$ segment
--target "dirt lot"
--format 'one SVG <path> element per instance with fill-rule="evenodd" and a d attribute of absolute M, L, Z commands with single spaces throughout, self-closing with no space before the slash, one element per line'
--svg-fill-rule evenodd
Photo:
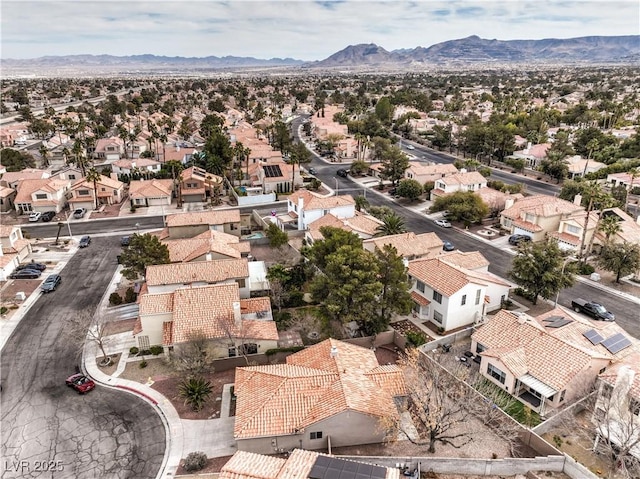
<path fill-rule="evenodd" d="M 410 331 L 412 332 L 421 334 L 425 336 L 426 342 L 432 341 L 433 339 L 432 337 L 428 336 L 425 332 L 408 320 L 400 320 L 402 321 L 397 321 L 390 324 L 392 328 L 400 333 L 404 336 L 406 336 L 406 333 Z"/>

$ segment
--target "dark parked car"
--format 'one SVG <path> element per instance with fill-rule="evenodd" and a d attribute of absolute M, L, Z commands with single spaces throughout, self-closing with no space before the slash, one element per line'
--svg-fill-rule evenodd
<path fill-rule="evenodd" d="M 79 248 L 83 248 L 87 247 L 91 243 L 91 239 L 90 236 L 84 236 L 80 239 L 79 244 Z"/>
<path fill-rule="evenodd" d="M 60 275 L 56 274 L 50 274 L 41 286 L 41 290 L 44 294 L 55 290 L 60 283 L 61 279 Z"/>
<path fill-rule="evenodd" d="M 45 265 L 41 263 L 31 262 L 32 263 L 28 263 L 22 264 L 17 267 L 16 266 L 16 271 L 18 271 L 28 269 L 40 271 L 44 271 L 46 269 L 46 265 Z"/>
<path fill-rule="evenodd" d="M 130 242 L 130 236 L 125 236 L 121 237 L 121 246 L 128 246 Z"/>
<path fill-rule="evenodd" d="M 37 270 L 25 269 L 13 272 L 9 277 L 9 279 L 36 279 L 41 276 L 41 272 Z"/>
<path fill-rule="evenodd" d="M 605 307 L 598 303 L 594 302 L 590 302 L 585 300 L 581 298 L 577 298 L 572 301 L 572 309 L 577 312 L 585 314 L 597 320 L 606 321 L 614 321 L 615 317 L 613 313 L 608 312 Z"/>
<path fill-rule="evenodd" d="M 311 167 L 309 168 L 308 169 L 308 173 L 314 175 L 316 174 L 316 172 L 315 168 Z"/>
<path fill-rule="evenodd" d="M 516 245 L 520 244 L 522 242 L 529 242 L 532 240 L 531 236 L 526 235 L 522 234 L 515 234 L 510 236 L 508 240 L 509 244 Z"/>
<path fill-rule="evenodd" d="M 347 177 L 348 175 L 348 171 L 344 169 L 338 169 L 336 173 L 338 176 L 343 177 Z"/>
<path fill-rule="evenodd" d="M 74 374 L 66 379 L 66 385 L 73 388 L 75 390 L 80 394 L 83 394 L 90 391 L 95 388 L 95 384 L 92 380 L 81 374 Z"/>
<path fill-rule="evenodd" d="M 455 246 L 450 241 L 444 240 L 443 243 L 443 250 L 446 251 L 453 251 L 455 250 Z"/>
<path fill-rule="evenodd" d="M 41 221 L 45 222 L 49 222 L 50 221 L 56 216 L 56 212 L 54 211 L 46 211 L 48 212 L 44 212 L 41 217 Z"/>

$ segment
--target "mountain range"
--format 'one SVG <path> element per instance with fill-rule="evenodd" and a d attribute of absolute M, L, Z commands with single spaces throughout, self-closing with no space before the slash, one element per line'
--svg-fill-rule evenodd
<path fill-rule="evenodd" d="M 640 35 L 626 36 L 591 36 L 567 39 L 509 40 L 483 39 L 475 35 L 466 38 L 442 42 L 426 48 L 422 47 L 389 51 L 375 44 L 351 45 L 321 61 L 309 62 L 288 58 L 257 59 L 252 57 L 217 56 L 199 57 L 170 57 L 147 54 L 127 56 L 94 55 L 47 56 L 34 59 L 1 59 L 0 65 L 6 74 L 78 70 L 89 73 L 108 72 L 182 72 L 198 70 L 210 70 L 248 68 L 289 67 L 316 68 L 355 68 L 376 66 L 399 69 L 423 65 L 486 65 L 491 63 L 502 64 L 541 64 L 545 63 L 562 64 L 609 63 L 640 64 Z"/>

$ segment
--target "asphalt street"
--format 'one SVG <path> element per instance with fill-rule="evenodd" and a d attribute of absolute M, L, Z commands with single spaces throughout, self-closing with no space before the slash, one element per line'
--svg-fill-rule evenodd
<path fill-rule="evenodd" d="M 96 309 L 116 268 L 116 255 L 120 249 L 118 237 L 95 238 L 90 247 L 78 251 L 60 273 L 63 281 L 56 291 L 40 297 L 24 316 L 3 350 L 1 356 L 2 372 L 1 421 L 2 425 L 1 478 L 136 478 L 155 478 L 161 466 L 165 451 L 165 428 L 159 415 L 149 403 L 124 391 L 98 386 L 86 395 L 79 395 L 65 385 L 65 378 L 74 373 L 81 363 L 79 345 L 70 340 L 65 327 L 66 320 L 81 311 Z"/>

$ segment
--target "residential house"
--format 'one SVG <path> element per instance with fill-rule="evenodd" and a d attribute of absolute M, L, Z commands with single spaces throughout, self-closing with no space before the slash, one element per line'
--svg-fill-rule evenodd
<path fill-rule="evenodd" d="M 238 450 L 266 454 L 297 448 L 310 449 L 327 449 L 328 445 L 335 447 L 383 442 L 386 433 L 379 422 L 384 418 L 397 417 L 398 413 L 395 401 L 407 395 L 402 372 L 396 365 L 379 365 L 374 352 L 369 349 L 333 339 L 328 339 L 287 357 L 285 364 L 278 364 L 237 368 L 234 391 L 237 397 L 234 435 Z"/>
<path fill-rule="evenodd" d="M 60 179 L 69 180 L 73 183 L 82 178 L 83 178 L 82 170 L 74 166 L 66 166 L 63 168 L 58 170 L 54 170 L 53 176 L 60 178 Z"/>
<path fill-rule="evenodd" d="M 409 166 L 405 171 L 404 177 L 407 179 L 412 179 L 417 181 L 423 185 L 431 182 L 435 183 L 438 180 L 458 173 L 460 171 L 452 164 L 430 164 L 414 161 L 410 161 Z"/>
<path fill-rule="evenodd" d="M 598 221 L 598 212 L 593 211 L 589 213 L 588 222 L 586 211 L 578 211 L 562 217 L 558 227 L 558 231 L 550 233 L 549 236 L 557 239 L 559 247 L 563 250 L 579 251 L 583 237 L 585 226 L 587 230 L 582 249 L 584 250 L 589 244 L 596 230 L 596 226 Z"/>
<path fill-rule="evenodd" d="M 393 246 L 397 251 L 399 255 L 408 260 L 436 257 L 442 253 L 443 249 L 443 241 L 434 233 L 427 233 L 417 234 L 413 232 L 409 232 L 399 234 L 376 237 L 363 240 L 363 249 L 373 252 L 377 249 L 381 250 L 387 245 Z"/>
<path fill-rule="evenodd" d="M 240 297 L 245 298 L 250 297 L 251 289 L 250 273 L 247 258 L 235 258 L 233 259 L 214 259 L 207 261 L 185 262 L 147 266 L 145 277 L 147 290 L 152 294 L 170 292 L 182 287 L 191 287 L 222 283 L 238 283 Z"/>
<path fill-rule="evenodd" d="M 15 189 L 8 187 L 0 185 L 0 212 L 8 212 L 14 209 L 15 199 L 17 192 Z"/>
<path fill-rule="evenodd" d="M 432 201 L 439 197 L 451 194 L 459 191 L 468 192 L 466 191 L 476 192 L 483 188 L 487 188 L 487 179 L 477 171 L 469 172 L 462 170 L 461 172 L 446 176 L 436 180 L 434 188 L 430 193 L 430 197 Z"/>
<path fill-rule="evenodd" d="M 579 154 L 571 157 L 566 158 L 565 161 L 568 165 L 568 178 L 573 179 L 580 178 L 587 174 L 596 172 L 606 167 L 606 165 L 593 159 L 588 159 L 582 158 Z"/>
<path fill-rule="evenodd" d="M 353 478 L 366 479 L 376 478 L 381 479 L 400 479 L 401 469 L 392 467 L 385 467 L 342 458 L 302 449 L 295 449 L 288 454 L 286 458 L 274 456 L 261 455 L 245 451 L 237 451 L 221 469 L 218 479 L 287 479 L 317 477 L 311 474 L 322 474 L 334 472 L 339 475 L 341 471 L 353 471 Z"/>
<path fill-rule="evenodd" d="M 297 223 L 297 230 L 304 230 L 308 228 L 310 224 L 327 214 L 331 214 L 340 219 L 345 218 L 353 218 L 355 215 L 355 200 L 349 195 L 332 196 L 324 197 L 308 190 L 299 190 L 289 196 L 287 204 L 287 215 L 278 218 L 281 224 L 286 223 Z"/>
<path fill-rule="evenodd" d="M 140 207 L 157 206 L 170 206 L 172 201 L 174 184 L 172 179 L 152 179 L 150 180 L 132 180 L 129 185 L 129 198 L 132 206 Z"/>
<path fill-rule="evenodd" d="M 323 109 L 323 111 L 310 118 L 312 125 L 312 134 L 317 138 L 324 141 L 330 135 L 342 136 L 344 137 L 348 135 L 348 131 L 347 124 L 343 125 L 333 120 L 333 116 L 337 113 L 342 112 L 344 109 L 334 105 L 326 105 Z"/>
<path fill-rule="evenodd" d="M 306 243 L 310 245 L 316 241 L 325 239 L 320 230 L 324 226 L 339 228 L 353 233 L 364 239 L 372 238 L 377 232 L 377 228 L 384 224 L 383 222 L 372 216 L 356 211 L 352 218 L 338 218 L 330 213 L 323 216 L 309 224 L 308 229 L 305 234 Z"/>
<path fill-rule="evenodd" d="M 583 395 L 606 368 L 638 349 L 637 341 L 629 338 L 615 322 L 597 322 L 573 314 L 561 308 L 556 308 L 535 318 L 523 313 L 516 313 L 502 310 L 472 334 L 471 351 L 479 355 L 481 374 L 535 411 L 544 416 L 548 409 L 555 409 Z"/>
<path fill-rule="evenodd" d="M 619 231 L 608 239 L 604 231 L 597 231 L 596 236 L 594 241 L 596 245 L 603 245 L 606 241 L 610 241 L 613 243 L 622 243 L 627 242 L 633 244 L 640 244 L 640 219 L 635 219 L 619 208 L 614 208 L 608 209 L 603 212 L 603 217 L 614 216 L 618 219 Z"/>
<path fill-rule="evenodd" d="M 484 320 L 486 313 L 500 308 L 501 302 L 507 299 L 511 285 L 494 275 L 480 270 L 472 270 L 457 266 L 455 258 L 437 257 L 439 258 L 413 260 L 409 262 L 408 271 L 411 282 L 411 295 L 414 302 L 413 312 L 417 317 L 431 322 L 436 326 L 447 331 L 479 323 Z"/>
<path fill-rule="evenodd" d="M 163 146 L 158 155 L 161 163 L 165 163 L 169 161 L 177 161 L 183 164 L 189 162 L 194 153 L 196 153 L 199 151 L 194 147 L 184 147 L 177 145 L 172 146 L 170 145 Z"/>
<path fill-rule="evenodd" d="M 94 153 L 93 152 L 94 158 L 105 163 L 112 163 L 118 160 L 125 155 L 125 145 L 123 139 L 113 136 L 115 137 L 103 138 L 97 140 Z"/>
<path fill-rule="evenodd" d="M 510 204 L 525 197 L 523 194 L 519 193 L 512 194 L 507 192 L 502 192 L 489 187 L 485 188 L 481 188 L 475 192 L 489 208 L 491 213 L 497 214 L 504 210 L 509 199 Z"/>
<path fill-rule="evenodd" d="M 197 335 L 202 335 L 211 342 L 213 357 L 219 358 L 232 357 L 244 354 L 263 353 L 270 349 L 277 348 L 278 334 L 276 325 L 272 318 L 270 302 L 268 297 L 241 299 L 238 283 L 233 282 L 198 286 L 181 287 L 169 292 L 141 294 L 139 300 L 139 316 L 133 331 L 138 347 L 146 350 L 152 345 L 162 345 L 166 351 L 181 347 Z"/>
<path fill-rule="evenodd" d="M 558 231 L 562 219 L 580 212 L 584 212 L 584 208 L 578 204 L 563 200 L 559 198 L 545 195 L 535 195 L 515 201 L 509 199 L 500 217 L 500 226 L 512 234 L 523 234 L 532 237 L 532 241 L 541 241 L 547 235 Z"/>
<path fill-rule="evenodd" d="M 535 168 L 541 165 L 542 160 L 546 159 L 547 151 L 551 147 L 551 143 L 546 143 L 533 145 L 529 142 L 526 148 L 515 152 L 507 157 L 513 159 L 524 159 L 528 168 Z"/>
<path fill-rule="evenodd" d="M 57 213 L 63 210 L 67 204 L 67 194 L 71 187 L 71 181 L 54 177 L 45 179 L 31 180 L 21 180 L 17 187 L 17 193 L 15 197 L 14 204 L 16 211 L 20 214 L 25 214 L 29 212 L 36 211 L 42 212 L 49 211 L 54 211 Z"/>
<path fill-rule="evenodd" d="M 208 230 L 192 238 L 172 239 L 163 239 L 162 243 L 166 245 L 168 249 L 171 263 L 181 262 L 204 261 L 209 261 L 217 259 L 232 259 L 247 258 L 250 253 L 250 242 L 246 241 L 242 241 L 236 236 L 213 230 Z"/>
<path fill-rule="evenodd" d="M 45 179 L 51 176 L 49 172 L 45 170 L 33 168 L 28 168 L 17 172 L 4 172 L 0 178 L 0 185 L 11 188 L 16 189 L 19 182 L 25 180 Z"/>
<path fill-rule="evenodd" d="M 124 175 L 130 175 L 137 171 L 140 173 L 156 173 L 160 171 L 161 167 L 161 163 L 155 160 L 147 158 L 138 158 L 134 159 L 121 159 L 111 163 L 113 173 Z"/>
<path fill-rule="evenodd" d="M 261 161 L 255 164 L 249 166 L 249 173 L 250 185 L 254 187 L 262 187 L 262 194 L 277 193 L 287 193 L 292 191 L 293 170 L 297 166 L 288 164 L 281 160 L 270 160 L 267 162 Z M 295 176 L 295 187 L 299 187 L 304 183 L 301 176 L 298 171 Z"/>
<path fill-rule="evenodd" d="M 183 202 L 206 202 L 208 198 L 214 195 L 215 188 L 222 188 L 223 184 L 222 178 L 207 172 L 203 169 L 192 165 L 181 173 L 179 182 L 180 200 Z"/>
<path fill-rule="evenodd" d="M 80 208 L 84 208 L 88 210 L 93 210 L 96 205 L 95 197 L 97 192 L 97 205 L 109 205 L 121 203 L 125 195 L 125 184 L 115 179 L 100 174 L 100 178 L 95 184 L 91 181 L 83 179 L 78 180 L 70 188 L 71 196 L 68 201 L 73 209 Z"/>
<path fill-rule="evenodd" d="M 610 186 L 623 186 L 628 189 L 633 188 L 640 187 L 640 175 L 633 175 L 630 173 L 624 173 L 620 173 L 608 174 L 606 181 L 612 185 Z"/>
<path fill-rule="evenodd" d="M 598 395 L 592 417 L 592 421 L 596 427 L 596 445 L 601 439 L 614 444 L 623 450 L 628 449 L 630 455 L 640 460 L 640 352 L 635 352 L 612 366 L 599 376 L 600 382 L 598 389 Z"/>
<path fill-rule="evenodd" d="M 191 238 L 210 230 L 218 231 L 237 236 L 241 236 L 241 219 L 240 210 L 236 208 L 230 209 L 221 209 L 206 211 L 171 214 L 166 216 L 167 236 L 172 239 L 183 238 Z"/>
<path fill-rule="evenodd" d="M 31 243 L 23 237 L 22 231 L 19 226 L 2 224 L 0 227 L 0 281 L 5 281 L 18 265 L 32 252 Z"/>

